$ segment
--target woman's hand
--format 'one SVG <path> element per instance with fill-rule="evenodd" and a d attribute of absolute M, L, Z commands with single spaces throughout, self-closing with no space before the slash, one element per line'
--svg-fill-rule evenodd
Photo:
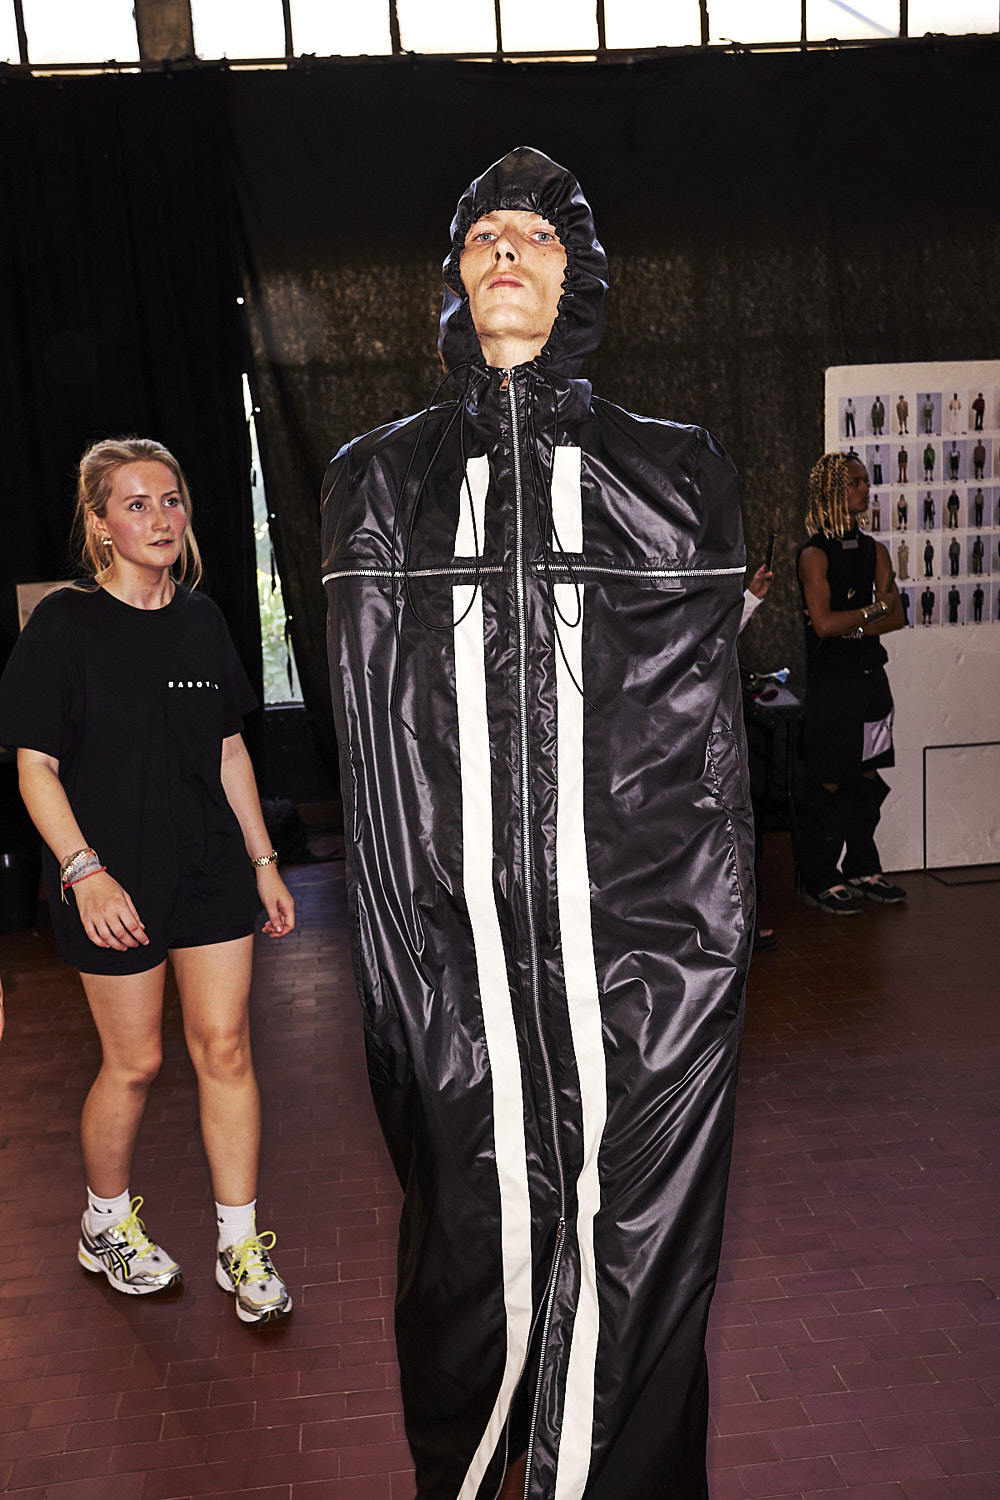
<path fill-rule="evenodd" d="M 71 889 L 83 927 L 89 939 L 97 946 L 123 952 L 149 942 L 144 926 L 129 895 L 110 874 L 105 871 L 95 873 L 77 882 Z"/>
<path fill-rule="evenodd" d="M 256 869 L 258 894 L 269 916 L 261 931 L 270 937 L 280 938 L 288 935 L 295 928 L 295 901 L 277 870 L 277 866 L 273 864 Z"/>
<path fill-rule="evenodd" d="M 774 572 L 768 569 L 763 563 L 756 571 L 747 586 L 751 594 L 762 601 L 766 596 L 774 579 Z"/>

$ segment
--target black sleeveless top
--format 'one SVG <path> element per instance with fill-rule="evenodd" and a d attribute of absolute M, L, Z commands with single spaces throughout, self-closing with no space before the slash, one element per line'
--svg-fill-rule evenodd
<path fill-rule="evenodd" d="M 835 611 L 858 609 L 874 602 L 875 594 L 874 586 L 877 544 L 871 536 L 856 528 L 842 538 L 833 538 L 817 532 L 804 546 L 820 548 L 827 557 L 831 609 Z M 888 658 L 879 636 L 865 636 L 859 640 L 846 637 L 819 638 L 807 620 L 806 627 L 807 671 L 864 672 L 883 664 Z M 800 578 L 800 589 L 805 606 L 805 597 Z"/>

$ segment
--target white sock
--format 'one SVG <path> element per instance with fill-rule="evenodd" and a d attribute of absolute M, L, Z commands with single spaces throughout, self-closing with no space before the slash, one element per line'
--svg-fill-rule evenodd
<path fill-rule="evenodd" d="M 255 1214 L 256 1198 L 249 1203 L 239 1206 L 228 1206 L 216 1202 L 215 1206 L 219 1233 L 218 1246 L 220 1250 L 236 1245 L 255 1233 Z"/>
<path fill-rule="evenodd" d="M 85 1223 L 88 1234 L 94 1236 L 122 1221 L 129 1215 L 131 1204 L 130 1190 L 126 1189 L 123 1193 L 113 1198 L 105 1199 L 96 1194 L 88 1187 L 88 1207 L 85 1213 Z"/>

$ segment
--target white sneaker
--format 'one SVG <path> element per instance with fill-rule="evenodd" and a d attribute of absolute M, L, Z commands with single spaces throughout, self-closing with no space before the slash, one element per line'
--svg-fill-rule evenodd
<path fill-rule="evenodd" d="M 144 1200 L 138 1196 L 131 1201 L 130 1212 L 126 1218 L 101 1230 L 96 1236 L 89 1233 L 85 1214 L 81 1224 L 81 1236 L 78 1247 L 78 1262 L 89 1271 L 103 1274 L 115 1289 L 130 1295 L 144 1295 L 167 1289 L 180 1283 L 182 1279 L 181 1268 L 166 1252 L 148 1238 L 138 1212 Z"/>
<path fill-rule="evenodd" d="M 275 1269 L 268 1253 L 277 1241 L 273 1232 L 268 1231 L 261 1235 L 253 1234 L 237 1244 L 218 1251 L 216 1267 L 216 1282 L 223 1290 L 235 1294 L 237 1316 L 244 1323 L 273 1322 L 289 1314 L 294 1306 L 287 1287 Z"/>

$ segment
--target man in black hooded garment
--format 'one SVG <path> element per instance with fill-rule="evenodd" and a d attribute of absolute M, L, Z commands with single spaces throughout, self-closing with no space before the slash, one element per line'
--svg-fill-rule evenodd
<path fill-rule="evenodd" d="M 406 1423 L 420 1500 L 494 1500 L 509 1469 L 528 1500 L 706 1500 L 707 1389 L 704 1336 L 721 1240 L 745 980 L 753 928 L 752 844 L 735 653 L 745 565 L 735 473 L 728 457 L 704 429 L 634 416 L 597 397 L 575 371 L 603 332 L 607 263 L 577 181 L 539 151 L 519 147 L 474 182 L 459 202 L 446 263 L 440 348 L 454 394 L 423 412 L 353 440 L 332 461 L 324 487 L 324 567 L 333 694 L 341 758 L 354 955 L 373 1097 L 403 1191 L 395 1329 Z"/>

